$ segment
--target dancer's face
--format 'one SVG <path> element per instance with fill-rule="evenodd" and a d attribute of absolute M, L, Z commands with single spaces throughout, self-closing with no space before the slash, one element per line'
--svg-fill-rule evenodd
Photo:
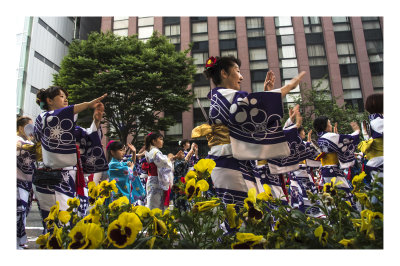
<path fill-rule="evenodd" d="M 59 95 L 55 96 L 53 99 L 47 98 L 47 102 L 49 107 L 49 110 L 56 110 L 68 106 L 68 101 L 67 97 L 63 91 L 61 89 L 59 92 Z"/>
<path fill-rule="evenodd" d="M 122 160 L 125 154 L 125 148 L 124 148 L 117 150 L 113 150 L 112 149 L 111 154 L 115 159 L 119 160 Z"/>
<path fill-rule="evenodd" d="M 239 66 L 235 63 L 234 66 L 229 69 L 229 73 L 226 73 L 225 70 L 221 70 L 222 83 L 223 87 L 224 87 L 236 90 L 240 90 L 241 81 L 243 80 L 243 77 L 240 72 Z"/>
<path fill-rule="evenodd" d="M 160 149 L 161 148 L 163 147 L 163 137 L 160 137 L 152 141 L 153 142 L 153 146 L 155 146 L 155 147 Z"/>

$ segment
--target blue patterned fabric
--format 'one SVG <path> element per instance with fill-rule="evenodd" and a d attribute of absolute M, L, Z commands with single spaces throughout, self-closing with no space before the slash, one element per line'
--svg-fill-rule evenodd
<path fill-rule="evenodd" d="M 31 199 L 30 194 L 32 187 L 32 182 L 26 181 L 21 180 L 17 179 L 17 245 L 23 245 L 28 242 L 26 233 L 25 229 L 26 225 L 26 219 L 28 215 L 31 204 Z"/>
<path fill-rule="evenodd" d="M 132 169 L 128 166 L 127 162 L 120 161 L 114 158 L 113 157 L 109 164 L 108 176 L 110 181 L 116 180 L 116 184 L 119 193 L 128 198 L 130 203 L 135 203 L 136 201 L 145 197 L 145 190 L 141 183 L 140 179 L 136 170 L 136 166 Z"/>
<path fill-rule="evenodd" d="M 258 194 L 264 191 L 260 179 L 255 170 L 255 159 L 280 158 L 288 156 L 290 152 L 280 121 L 283 111 L 280 91 L 256 93 L 250 93 L 219 87 L 211 90 L 207 97 L 211 100 L 209 115 L 209 125 L 224 125 L 228 127 L 230 136 L 231 143 L 213 146 L 210 151 L 207 157 L 214 160 L 216 164 L 211 176 L 217 196 L 226 204 L 236 204 L 242 207 L 244 199 L 248 197 L 248 189 L 255 188 Z"/>

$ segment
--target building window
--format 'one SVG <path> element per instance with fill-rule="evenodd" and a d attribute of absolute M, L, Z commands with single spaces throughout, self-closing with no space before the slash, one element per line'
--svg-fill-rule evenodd
<path fill-rule="evenodd" d="M 34 56 L 34 57 L 43 62 L 51 68 L 57 71 L 58 73 L 60 69 L 60 67 L 42 55 L 35 51 Z"/>
<path fill-rule="evenodd" d="M 141 41 L 146 41 L 152 36 L 154 28 L 154 17 L 138 17 L 138 39 L 143 40 Z"/>
<path fill-rule="evenodd" d="M 170 43 L 174 44 L 176 48 L 176 51 L 180 51 L 180 41 L 181 43 L 180 34 L 180 17 L 165 17 L 163 18 L 164 28 L 164 35 L 169 39 Z"/>
<path fill-rule="evenodd" d="M 40 18 L 38 18 L 38 23 L 43 27 L 50 33 L 55 37 L 62 43 L 67 46 L 68 46 L 71 44 L 59 34 Z"/>
<path fill-rule="evenodd" d="M 322 32 L 322 28 L 321 24 L 320 19 L 319 17 L 303 17 L 303 21 L 305 33 L 317 33 Z"/>
<path fill-rule="evenodd" d="M 128 32 L 129 18 L 128 16 L 118 16 L 113 18 L 113 33 L 120 36 L 128 36 Z"/>
<path fill-rule="evenodd" d="M 278 52 L 282 82 L 282 86 L 286 84 L 294 77 L 298 74 L 298 68 L 297 59 L 294 41 L 294 32 L 292 24 L 292 17 L 274 17 L 277 38 Z M 291 106 L 297 97 L 300 96 L 300 90 L 298 86 L 288 94 L 286 96 L 284 100 L 284 106 Z"/>
<path fill-rule="evenodd" d="M 235 19 L 223 19 L 219 18 L 218 20 L 219 38 L 220 40 L 229 39 L 236 39 L 236 32 Z"/>
<path fill-rule="evenodd" d="M 363 29 L 366 42 L 367 51 L 369 59 L 372 78 L 373 87 L 375 92 L 383 92 L 383 36 L 382 31 L 380 25 L 380 21 L 379 17 L 362 17 Z"/>

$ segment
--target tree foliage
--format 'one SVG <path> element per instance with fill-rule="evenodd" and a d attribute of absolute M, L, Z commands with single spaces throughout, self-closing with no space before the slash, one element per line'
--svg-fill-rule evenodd
<path fill-rule="evenodd" d="M 336 122 L 338 123 L 338 131 L 342 134 L 349 134 L 353 131 L 349 122 L 355 121 L 359 123 L 361 129 L 361 120 L 368 120 L 368 115 L 366 112 L 360 113 L 354 108 L 347 105 L 339 106 L 336 102 L 337 99 L 330 97 L 331 93 L 327 88 L 321 88 L 322 80 L 311 88 L 303 90 L 303 96 L 296 98 L 295 103 L 300 105 L 300 112 L 303 118 L 302 124 L 306 131 L 313 130 L 313 134 L 317 133 L 313 128 L 313 123 L 314 119 L 320 116 L 325 116 L 329 118 L 333 127 Z M 288 118 L 288 112 L 286 112 L 283 122 Z"/>
<path fill-rule="evenodd" d="M 71 43 L 68 54 L 63 59 L 59 73 L 54 76 L 54 84 L 64 87 L 68 90 L 70 102 L 77 103 L 88 101 L 107 93 L 108 95 L 103 101 L 105 105 L 105 120 L 108 127 L 107 135 L 113 138 L 118 138 L 125 143 L 129 134 L 133 135 L 133 143 L 137 143 L 139 134 L 146 134 L 151 131 L 160 130 L 166 130 L 176 122 L 172 116 L 158 117 L 161 112 L 168 114 L 187 111 L 194 98 L 191 91 L 186 88 L 192 82 L 195 69 L 192 58 L 187 55 L 191 49 L 177 52 L 174 45 L 169 43 L 166 37 L 156 32 L 145 42 L 138 40 L 137 35 L 125 37 L 119 36 L 109 33 L 92 33 L 87 40 L 76 40 Z M 90 117 L 86 116 L 86 122 L 91 121 Z"/>

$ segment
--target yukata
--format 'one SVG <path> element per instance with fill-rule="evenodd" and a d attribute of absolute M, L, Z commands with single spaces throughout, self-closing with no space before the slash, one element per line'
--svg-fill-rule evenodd
<path fill-rule="evenodd" d="M 108 170 L 108 164 L 106 160 L 101 142 L 102 135 L 101 128 L 97 128 L 93 122 L 89 129 L 82 129 L 76 125 L 77 115 L 73 114 L 74 106 L 72 105 L 55 110 L 43 112 L 37 117 L 34 130 L 36 141 L 41 143 L 41 151 L 42 161 L 38 162 L 38 168 L 48 167 L 52 169 L 61 169 L 61 173 L 63 178 L 60 184 L 54 185 L 33 185 L 34 191 L 37 199 L 40 205 L 42 217 L 45 218 L 48 216 L 50 209 L 58 201 L 60 205 L 60 210 L 68 210 L 67 200 L 76 197 L 80 199 L 81 204 L 78 208 L 78 214 L 85 216 L 88 204 L 87 191 L 85 196 L 85 181 L 83 175 L 85 173 L 94 173 Z"/>
<path fill-rule="evenodd" d="M 298 209 L 308 215 L 314 217 L 324 217 L 324 215 L 320 209 L 312 204 L 310 199 L 308 198 L 307 191 L 313 194 L 318 194 L 318 190 L 314 176 L 314 168 L 318 169 L 321 165 L 321 162 L 314 160 L 320 154 L 317 150 L 312 144 L 308 142 L 303 142 L 310 151 L 309 156 L 307 159 L 299 163 L 299 167 L 297 170 L 289 172 L 288 175 L 290 182 L 290 188 L 291 206 Z"/>
<path fill-rule="evenodd" d="M 260 178 L 261 184 L 266 184 L 270 186 L 274 197 L 281 199 L 283 204 L 288 204 L 289 198 L 286 189 L 286 181 L 284 175 L 285 174 L 299 169 L 299 163 L 310 156 L 310 149 L 301 139 L 298 133 L 296 124 L 289 118 L 284 125 L 283 130 L 290 151 L 289 155 L 283 158 L 273 158 L 266 161 L 258 161 L 256 169 Z M 294 188 L 291 192 L 293 192 L 290 198 L 292 200 L 300 197 L 298 189 Z"/>
<path fill-rule="evenodd" d="M 17 248 L 24 245 L 28 242 L 26 233 L 25 229 L 26 225 L 26 219 L 28 215 L 31 205 L 31 198 L 30 196 L 32 188 L 32 176 L 34 168 L 34 164 L 36 157 L 34 151 L 30 149 L 26 149 L 22 148 L 17 150 Z M 34 143 L 30 141 L 17 136 L 17 142 L 19 142 L 23 145 L 32 147 Z"/>
<path fill-rule="evenodd" d="M 147 199 L 146 206 L 150 209 L 158 208 L 164 210 L 165 206 L 169 206 L 169 197 L 168 193 L 172 184 L 174 176 L 173 175 L 173 166 L 171 162 L 157 147 L 151 146 L 149 151 L 145 151 L 145 157 L 149 165 L 148 172 L 148 176 L 146 186 Z"/>
<path fill-rule="evenodd" d="M 179 199 L 180 196 L 179 191 L 176 186 L 186 175 L 189 170 L 189 163 L 184 160 L 182 160 L 178 159 L 174 161 L 174 174 L 173 187 L 171 193 L 171 198 L 173 201 L 174 207 L 179 209 L 183 211 L 187 210 L 189 207 L 187 201 L 183 199 Z"/>
<path fill-rule="evenodd" d="M 118 193 L 120 193 L 125 196 L 129 199 L 129 203 L 133 204 L 139 200 L 142 200 L 145 196 L 145 191 L 143 187 L 137 172 L 136 170 L 136 166 L 132 169 L 128 166 L 127 162 L 122 161 L 112 158 L 109 164 L 108 177 L 109 175 L 109 181 L 116 180 L 116 185 L 118 189 Z"/>
<path fill-rule="evenodd" d="M 347 169 L 354 165 L 355 161 L 355 155 L 354 153 L 359 142 L 359 132 L 358 130 L 350 134 L 340 134 L 329 132 L 318 132 L 318 138 L 317 143 L 322 153 L 320 155 L 321 165 L 320 170 L 321 180 L 323 184 L 330 183 L 332 178 L 336 176 L 336 183 L 341 182 L 343 183 L 335 187 L 346 192 L 346 197 L 352 204 L 354 203 L 351 191 L 353 188 L 351 183 L 347 180 L 343 169 Z"/>
<path fill-rule="evenodd" d="M 384 159 L 383 154 L 383 115 L 375 113 L 369 115 L 370 123 L 371 139 L 361 142 L 358 147 L 365 156 L 365 158 L 367 161 L 364 165 L 364 170 L 367 175 L 366 179 L 368 184 L 373 181 L 375 176 L 383 177 L 383 163 Z"/>
<path fill-rule="evenodd" d="M 225 204 L 236 204 L 243 207 L 245 197 L 247 199 L 249 189 L 255 188 L 258 194 L 264 190 L 254 170 L 256 165 L 255 160 L 287 157 L 290 151 L 283 132 L 280 120 L 283 114 L 282 103 L 280 89 L 266 92 L 249 93 L 221 87 L 216 87 L 209 92 L 208 97 L 211 101 L 209 113 L 209 125 L 202 125 L 192 130 L 192 138 L 206 136 L 210 150 L 207 157 L 214 160 L 216 165 L 211 174 L 216 194 Z"/>
<path fill-rule="evenodd" d="M 189 170 L 194 170 L 194 166 L 199 160 L 199 158 L 194 154 L 190 157 L 188 162 Z M 184 158 L 186 158 L 186 157 L 189 152 L 185 150 L 184 153 Z"/>

